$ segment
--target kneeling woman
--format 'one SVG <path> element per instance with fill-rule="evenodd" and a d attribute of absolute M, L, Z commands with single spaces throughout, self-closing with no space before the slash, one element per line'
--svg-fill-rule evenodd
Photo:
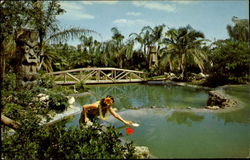
<path fill-rule="evenodd" d="M 81 123 L 85 124 L 89 121 L 93 121 L 94 118 L 97 118 L 97 116 L 104 120 L 107 118 L 107 111 L 108 111 L 116 118 L 122 122 L 126 125 L 131 125 L 134 123 L 131 121 L 127 121 L 123 119 L 120 115 L 116 113 L 112 107 L 112 105 L 114 102 L 114 98 L 110 96 L 106 96 L 108 97 L 101 99 L 101 100 L 91 104 L 83 105 L 82 108 L 83 108 L 80 121 L 81 121 Z"/>

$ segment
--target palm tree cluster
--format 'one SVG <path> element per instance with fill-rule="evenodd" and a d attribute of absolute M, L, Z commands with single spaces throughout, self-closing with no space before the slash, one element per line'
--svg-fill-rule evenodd
<path fill-rule="evenodd" d="M 161 75 L 164 72 L 169 71 L 178 73 L 180 70 L 182 78 L 186 70 L 186 64 L 196 64 L 202 73 L 206 67 L 204 65 L 207 59 L 203 47 L 205 44 L 204 34 L 193 29 L 190 25 L 176 29 L 172 28 L 167 31 L 164 36 L 163 32 L 165 25 L 163 24 L 154 27 L 144 26 L 139 34 L 135 33 L 130 33 L 128 40 L 124 41 L 124 37 L 115 26 L 111 30 L 113 34 L 112 39 L 104 42 L 100 42 L 96 40 L 91 36 L 80 36 L 81 43 L 74 50 L 67 50 L 70 48 L 63 48 L 63 50 L 58 50 L 58 56 L 67 58 L 72 63 L 68 63 L 65 69 L 83 67 L 91 66 L 100 67 L 114 67 L 149 71 L 148 67 L 149 63 L 150 47 L 155 46 L 157 49 L 157 56 L 159 57 L 161 65 L 157 69 Z M 136 43 L 138 43 L 138 47 L 136 49 Z"/>
<path fill-rule="evenodd" d="M 183 79 L 186 71 L 186 67 L 188 62 L 191 63 L 193 62 L 198 65 L 199 68 L 201 72 L 202 72 L 206 71 L 204 70 L 205 66 L 204 65 L 207 60 L 206 54 L 202 48 L 202 45 L 205 45 L 204 40 L 205 42 L 205 37 L 203 33 L 195 30 L 189 25 L 185 27 L 181 27 L 178 29 L 173 29 L 175 28 L 170 29 L 166 32 L 165 37 L 163 40 L 164 44 L 166 44 L 166 47 L 162 48 L 163 57 L 162 55 L 163 62 L 163 65 L 169 64 L 167 65 L 170 67 L 170 71 L 179 70 L 181 70 L 181 78 Z"/>

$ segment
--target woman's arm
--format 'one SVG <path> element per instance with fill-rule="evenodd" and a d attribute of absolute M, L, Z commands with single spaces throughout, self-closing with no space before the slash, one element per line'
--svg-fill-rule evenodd
<path fill-rule="evenodd" d="M 121 121 L 125 124 L 128 125 L 130 125 L 134 122 L 130 121 L 127 121 L 123 119 L 120 115 L 116 113 L 112 107 L 109 107 L 108 109 L 111 114 L 116 118 Z"/>

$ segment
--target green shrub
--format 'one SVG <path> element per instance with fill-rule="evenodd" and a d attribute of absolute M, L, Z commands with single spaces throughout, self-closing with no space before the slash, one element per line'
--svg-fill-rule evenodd
<path fill-rule="evenodd" d="M 210 58 L 211 59 L 213 63 L 213 67 L 212 67 L 210 72 L 210 76 L 207 80 L 206 85 L 215 86 L 221 85 L 229 83 L 245 83 L 249 81 L 249 65 L 250 61 L 249 52 L 249 47 L 248 43 L 237 41 L 227 40 L 223 40 L 225 41 L 220 41 L 216 42 L 216 47 L 211 51 Z"/>
<path fill-rule="evenodd" d="M 8 73 L 10 74 L 5 74 L 4 78 L 3 79 L 2 88 L 3 86 L 2 90 L 5 91 L 16 90 L 16 75 L 13 73 Z"/>
<path fill-rule="evenodd" d="M 23 108 L 23 107 L 17 104 L 13 103 L 8 103 L 5 105 L 5 109 L 4 112 L 5 116 L 6 116 L 12 119 L 16 119 L 17 117 L 21 117 L 21 112 L 20 112 Z"/>
<path fill-rule="evenodd" d="M 75 87 L 76 91 L 81 92 L 87 91 L 89 88 L 87 87 L 86 86 L 84 82 L 85 81 L 81 81 L 75 85 Z"/>
<path fill-rule="evenodd" d="M 52 77 L 45 74 L 42 74 L 38 79 L 38 85 L 43 87 L 46 88 L 53 88 L 55 85 L 55 83 Z"/>
<path fill-rule="evenodd" d="M 72 86 L 65 86 L 57 85 L 55 86 L 49 90 L 52 91 L 56 93 L 59 93 L 60 92 L 66 95 L 73 94 L 75 93 Z"/>
<path fill-rule="evenodd" d="M 51 110 L 60 111 L 64 111 L 68 106 L 68 102 L 67 104 L 68 99 L 64 94 L 60 93 L 49 92 L 49 99 L 48 103 L 50 111 Z"/>
<path fill-rule="evenodd" d="M 20 120 L 20 112 L 26 113 L 27 111 L 31 111 L 36 114 L 46 116 L 48 119 L 48 114 L 51 110 L 55 111 L 60 112 L 64 111 L 68 106 L 68 102 L 67 104 L 68 99 L 63 92 L 54 90 L 55 89 L 48 89 L 38 86 L 36 86 L 31 89 L 27 90 L 4 90 L 2 94 L 3 96 L 2 101 L 3 107 L 3 111 L 5 115 L 16 120 Z M 49 96 L 49 100 L 47 102 L 39 101 L 39 100 L 37 96 L 37 95 L 41 93 L 45 94 Z M 9 89 L 11 87 L 9 87 L 5 89 Z"/>
<path fill-rule="evenodd" d="M 133 142 L 125 142 L 125 144 L 122 144 L 120 138 L 123 135 L 120 133 L 112 126 L 105 128 L 101 125 L 95 122 L 94 121 L 93 125 L 87 128 L 83 127 L 77 127 L 65 128 L 65 122 L 58 123 L 52 126 L 42 126 L 38 125 L 40 119 L 36 118 L 32 113 L 25 116 L 21 122 L 21 126 L 14 135 L 5 137 L 2 142 L 2 158 L 6 159 L 64 159 L 126 159 L 133 158 L 134 148 Z"/>

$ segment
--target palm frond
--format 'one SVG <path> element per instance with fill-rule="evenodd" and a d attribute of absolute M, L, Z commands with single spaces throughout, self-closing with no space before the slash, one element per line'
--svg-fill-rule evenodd
<path fill-rule="evenodd" d="M 55 42 L 57 43 L 60 42 L 66 41 L 70 39 L 78 38 L 83 35 L 88 35 L 86 34 L 93 33 L 99 35 L 101 38 L 101 35 L 95 31 L 86 29 L 72 28 L 70 28 L 54 34 L 49 37 L 46 41 Z"/>
<path fill-rule="evenodd" d="M 142 32 L 146 31 L 153 32 L 153 29 L 149 26 L 144 26 L 141 31 Z"/>

